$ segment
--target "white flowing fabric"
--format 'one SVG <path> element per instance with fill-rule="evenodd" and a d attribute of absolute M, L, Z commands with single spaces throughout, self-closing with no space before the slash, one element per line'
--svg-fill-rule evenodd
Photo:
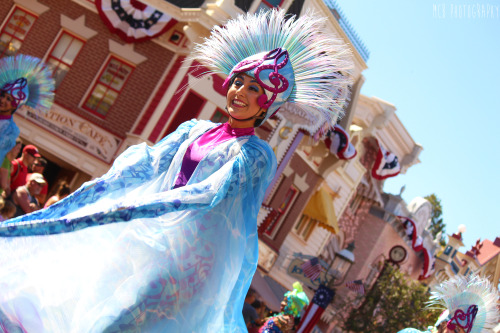
<path fill-rule="evenodd" d="M 242 316 L 242 305 L 257 265 L 258 241 L 256 218 L 266 189 L 276 171 L 276 160 L 268 144 L 254 136 L 239 137 L 222 143 L 200 162 L 186 186 L 172 190 L 185 151 L 194 140 L 217 124 L 192 120 L 181 125 L 179 129 L 153 147 L 143 144 L 131 147 L 118 158 L 109 172 L 100 178 L 85 184 L 73 194 L 49 208 L 2 223 L 0 229 L 0 331 L 53 332 L 247 332 Z"/>

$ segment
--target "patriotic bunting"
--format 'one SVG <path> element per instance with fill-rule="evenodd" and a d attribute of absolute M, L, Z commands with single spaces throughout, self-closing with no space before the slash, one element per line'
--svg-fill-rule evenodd
<path fill-rule="evenodd" d="M 328 131 L 327 137 L 324 141 L 326 146 L 333 154 L 337 155 L 339 159 L 349 160 L 355 157 L 357 153 L 355 147 L 351 144 L 349 140 L 349 135 L 345 131 L 340 125 L 335 125 L 333 131 Z"/>
<path fill-rule="evenodd" d="M 423 244 L 423 239 L 418 234 L 415 222 L 407 217 L 399 216 L 398 217 L 402 222 L 405 228 L 406 233 L 412 242 L 412 247 L 414 251 L 418 252 L 422 251 L 424 258 L 423 273 L 419 276 L 419 280 L 423 280 L 429 277 L 433 273 L 434 269 L 435 257 L 431 256 L 430 252 Z"/>
<path fill-rule="evenodd" d="M 323 268 L 319 262 L 318 258 L 312 258 L 301 265 L 301 267 L 305 276 L 309 278 L 313 281 L 316 280 L 321 273 Z"/>
<path fill-rule="evenodd" d="M 346 287 L 351 290 L 361 295 L 364 295 L 365 293 L 365 289 L 363 284 L 361 280 L 354 280 L 356 281 L 351 281 L 346 283 Z"/>
<path fill-rule="evenodd" d="M 384 149 L 382 145 L 379 143 L 379 148 L 376 159 L 372 169 L 372 176 L 377 179 L 381 180 L 398 175 L 400 173 L 401 169 L 398 159 L 396 155 Z"/>
<path fill-rule="evenodd" d="M 313 298 L 302 317 L 297 333 L 307 333 L 311 332 L 314 327 L 321 317 L 322 314 L 332 300 L 335 294 L 335 291 L 323 285 L 320 285 Z"/>
<path fill-rule="evenodd" d="M 137 0 L 95 0 L 95 4 L 101 18 L 110 31 L 117 34 L 126 42 L 129 43 L 144 41 L 161 35 L 175 25 L 178 22 L 170 16 L 162 12 L 151 6 L 144 4 Z"/>

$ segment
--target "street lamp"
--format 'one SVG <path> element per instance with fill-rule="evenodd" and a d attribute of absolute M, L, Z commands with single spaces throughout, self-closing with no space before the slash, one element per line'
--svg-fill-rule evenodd
<path fill-rule="evenodd" d="M 339 252 L 336 253 L 335 257 L 332 261 L 328 270 L 329 272 L 332 267 L 333 271 L 331 274 L 333 278 L 327 282 L 328 287 L 332 288 L 333 287 L 342 284 L 348 272 L 355 260 L 355 257 L 352 251 L 354 250 L 354 241 L 349 243 L 347 247 Z M 334 284 L 334 282 L 340 280 L 340 282 Z"/>

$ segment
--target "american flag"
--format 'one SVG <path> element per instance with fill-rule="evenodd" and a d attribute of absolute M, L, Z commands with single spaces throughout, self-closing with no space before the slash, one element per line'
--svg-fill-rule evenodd
<path fill-rule="evenodd" d="M 361 295 L 364 295 L 365 293 L 365 289 L 363 284 L 361 280 L 354 280 L 356 281 L 351 281 L 346 283 L 346 287 L 351 290 Z"/>
<path fill-rule="evenodd" d="M 310 333 L 320 319 L 322 314 L 332 300 L 335 294 L 335 291 L 323 285 L 320 285 L 313 298 L 302 317 L 297 333 Z"/>
<path fill-rule="evenodd" d="M 316 280 L 322 271 L 322 267 L 320 263 L 319 262 L 318 258 L 315 257 L 307 261 L 303 264 L 301 265 L 304 275 L 312 280 Z"/>

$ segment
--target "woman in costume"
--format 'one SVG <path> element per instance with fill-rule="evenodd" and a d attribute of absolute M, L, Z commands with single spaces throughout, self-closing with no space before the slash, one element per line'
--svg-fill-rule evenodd
<path fill-rule="evenodd" d="M 462 276 L 457 275 L 438 286 L 433 293 L 432 291 L 431 304 L 442 306 L 446 309 L 440 316 L 433 327 L 429 327 L 426 331 L 422 331 L 412 328 L 407 328 L 397 333 L 482 333 L 491 332 L 491 329 L 497 325 L 500 319 L 500 314 L 498 308 L 498 302 L 499 296 L 495 287 L 486 278 L 482 278 L 476 275 Z"/>
<path fill-rule="evenodd" d="M 259 329 L 259 333 L 285 333 L 289 332 L 293 329 L 295 318 L 299 318 L 302 311 L 309 303 L 309 299 L 303 290 L 302 285 L 298 282 L 293 283 L 293 290 L 285 293 L 281 306 L 280 313 L 268 319 L 263 326 Z"/>
<path fill-rule="evenodd" d="M 333 76 L 344 68 L 345 47 L 323 32 L 323 19 L 305 16 L 296 20 L 286 21 L 282 10 L 262 14 L 242 16 L 228 23 L 225 28 L 215 28 L 210 38 L 197 48 L 193 56 L 217 72 L 226 74 L 227 106 L 231 119 L 227 124 L 216 124 L 206 121 L 189 120 L 153 147 L 143 144 L 131 147 L 116 159 L 111 169 L 102 177 L 87 183 L 69 196 L 44 210 L 6 222 L 0 228 L 0 327 L 21 327 L 30 332 L 247 332 L 242 313 L 243 301 L 257 266 L 258 242 L 256 219 L 266 189 L 276 171 L 276 160 L 269 145 L 253 135 L 253 127 L 266 120 L 286 102 L 297 103 L 316 111 L 322 122 L 336 119 L 333 90 L 348 83 Z"/>
<path fill-rule="evenodd" d="M 20 55 L 13 57 L 8 57 L 0 59 L 0 161 L 4 161 L 5 156 L 15 145 L 15 141 L 19 135 L 19 129 L 13 120 L 13 114 L 21 105 L 26 105 L 32 108 L 37 112 L 47 112 L 50 108 L 53 102 L 53 98 L 54 82 L 50 71 L 40 59 L 25 55 Z"/>

